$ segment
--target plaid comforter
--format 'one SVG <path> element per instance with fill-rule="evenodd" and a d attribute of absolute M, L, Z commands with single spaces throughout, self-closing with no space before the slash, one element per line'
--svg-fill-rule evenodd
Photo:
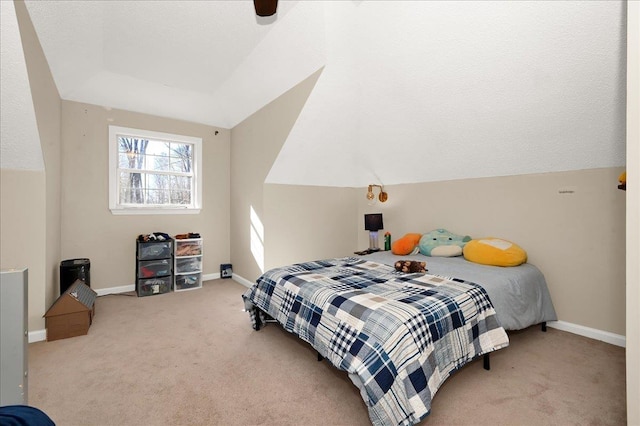
<path fill-rule="evenodd" d="M 506 331 L 497 322 L 495 312 L 484 288 L 466 281 L 425 274 L 405 274 L 397 272 L 393 267 L 356 258 L 347 257 L 297 264 L 268 271 L 243 296 L 246 308 L 252 312 L 255 306 L 278 321 L 288 331 L 306 341 L 336 367 L 349 373 L 350 378 L 359 389 L 368 408 L 371 421 L 374 425 L 416 424 L 430 412 L 432 398 L 443 382 L 455 371 L 478 356 L 508 346 Z"/>

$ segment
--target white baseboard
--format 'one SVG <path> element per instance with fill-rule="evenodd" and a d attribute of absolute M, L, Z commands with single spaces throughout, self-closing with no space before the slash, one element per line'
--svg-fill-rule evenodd
<path fill-rule="evenodd" d="M 626 347 L 626 337 L 624 336 L 588 327 L 563 321 L 550 321 L 546 323 L 549 327 L 579 335 L 611 344 L 622 347 Z"/>
<path fill-rule="evenodd" d="M 97 293 L 98 296 L 103 296 L 111 294 L 115 294 L 128 292 L 135 291 L 135 286 L 136 285 L 132 284 L 131 285 L 127 285 L 123 286 L 107 288 L 97 289 L 93 290 Z"/>
<path fill-rule="evenodd" d="M 214 273 L 210 274 L 203 274 L 202 277 L 202 282 L 211 280 L 220 279 L 220 273 Z"/>
<path fill-rule="evenodd" d="M 46 339 L 47 334 L 46 333 L 46 329 L 42 329 L 44 330 L 37 330 L 28 332 L 28 343 L 32 343 L 41 341 L 45 341 Z"/>
<path fill-rule="evenodd" d="M 232 279 L 242 285 L 248 288 L 250 288 L 256 283 L 251 281 L 250 281 L 234 273 L 232 275 Z"/>

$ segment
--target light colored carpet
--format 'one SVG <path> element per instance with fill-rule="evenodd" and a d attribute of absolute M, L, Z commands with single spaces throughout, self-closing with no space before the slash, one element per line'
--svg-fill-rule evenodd
<path fill-rule="evenodd" d="M 315 350 L 272 323 L 259 332 L 253 331 L 240 298 L 246 288 L 230 279 L 205 282 L 203 289 L 139 298 L 132 294 L 101 296 L 96 302 L 96 314 L 88 335 L 51 342 L 29 344 L 29 404 L 45 411 L 59 426 L 74 425 L 370 425 L 366 408 L 357 390 L 344 373 L 331 366 L 327 361 L 317 362 Z M 543 334 L 537 326 L 523 331 L 510 333 L 510 346 L 491 355 L 491 371 L 484 371 L 480 360 L 466 366 L 447 380 L 435 396 L 431 413 L 420 425 L 624 425 L 626 421 L 625 366 L 624 349 L 553 329 Z"/>

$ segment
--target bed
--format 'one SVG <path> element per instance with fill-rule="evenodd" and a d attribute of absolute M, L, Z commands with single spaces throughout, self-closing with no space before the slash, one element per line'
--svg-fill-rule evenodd
<path fill-rule="evenodd" d="M 328 259 L 291 265 L 266 271 L 242 297 L 256 331 L 267 318 L 275 319 L 287 331 L 307 342 L 324 358 L 337 368 L 347 372 L 351 380 L 359 389 L 373 425 L 415 425 L 430 413 L 432 397 L 445 380 L 463 366 L 479 357 L 485 356 L 509 345 L 508 337 L 493 304 L 490 292 L 473 281 L 475 264 L 462 266 L 445 262 L 437 268 L 433 258 L 427 258 L 428 273 L 406 274 L 398 272 L 391 266 L 398 257 L 382 252 L 370 256 Z M 532 321 L 539 322 L 554 319 L 555 312 L 530 313 L 525 309 L 527 319 L 511 323 L 511 319 L 524 309 L 519 308 L 502 315 L 514 330 Z M 507 304 L 514 295 L 501 298 L 500 304 Z M 546 303 L 548 292 L 541 291 L 540 298 Z M 507 283 L 507 287 L 519 288 L 519 284 Z M 479 277 L 493 276 L 484 271 Z M 502 285 L 494 278 L 496 289 Z M 539 286 L 546 288 L 543 277 Z M 415 255 L 403 258 L 419 259 Z"/>
<path fill-rule="evenodd" d="M 422 261 L 426 262 L 429 274 L 464 279 L 481 285 L 487 292 L 496 310 L 498 322 L 507 330 L 520 330 L 536 324 L 544 325 L 549 321 L 556 321 L 557 317 L 544 275 L 535 265 L 528 263 L 515 267 L 504 267 L 484 265 L 466 261 L 463 256 L 453 257 L 430 257 L 420 254 L 404 256 L 397 256 L 388 251 L 380 251 L 361 257 L 391 266 L 399 259 Z"/>

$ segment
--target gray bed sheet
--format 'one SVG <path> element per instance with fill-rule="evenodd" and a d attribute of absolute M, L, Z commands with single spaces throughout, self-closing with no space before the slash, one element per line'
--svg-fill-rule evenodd
<path fill-rule="evenodd" d="M 514 267 L 503 267 L 483 265 L 467 261 L 462 257 L 430 257 L 419 254 L 415 255 L 399 256 L 393 254 L 389 251 L 380 251 L 364 256 L 359 256 L 368 260 L 393 266 L 396 261 L 403 259 L 421 261 L 426 262 L 429 274 L 442 276 L 450 278 L 458 278 L 473 282 L 485 288 L 494 306 L 498 320 L 503 327 L 508 330 L 520 330 L 539 323 L 558 320 L 544 276 L 538 268 L 531 264 L 527 263 Z"/>

